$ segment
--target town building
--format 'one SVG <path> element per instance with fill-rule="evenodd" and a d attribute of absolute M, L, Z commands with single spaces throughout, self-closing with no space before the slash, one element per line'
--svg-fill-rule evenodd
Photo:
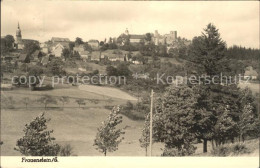
<path fill-rule="evenodd" d="M 256 70 L 254 70 L 252 66 L 248 66 L 250 67 L 246 67 L 244 75 L 244 79 L 256 80 L 258 76 L 258 74 Z"/>
<path fill-rule="evenodd" d="M 81 57 L 81 58 L 86 59 L 87 59 L 90 53 L 90 52 L 86 50 L 86 48 L 84 44 L 79 44 L 81 45 L 76 46 L 73 48 L 73 52 L 78 52 Z"/>
<path fill-rule="evenodd" d="M 39 62 L 43 56 L 43 53 L 39 50 L 37 50 L 31 54 L 31 58 L 30 61 L 33 62 Z"/>
<path fill-rule="evenodd" d="M 16 35 L 15 42 L 16 49 L 23 49 L 25 45 L 26 42 L 33 42 L 38 44 L 40 43 L 36 40 L 28 39 L 22 39 L 22 32 L 20 28 L 19 22 L 18 21 L 18 26 L 16 31 Z"/>
<path fill-rule="evenodd" d="M 99 51 L 93 51 L 90 55 L 90 60 L 93 61 L 100 61 L 101 59 L 101 52 Z"/>
<path fill-rule="evenodd" d="M 62 55 L 63 49 L 67 48 L 68 50 L 70 47 L 70 43 L 71 41 L 67 38 L 56 37 L 52 37 L 50 41 L 46 43 L 46 49 L 42 48 L 43 50 L 47 51 L 47 48 L 52 52 L 50 53 L 56 57 L 61 57 Z"/>
<path fill-rule="evenodd" d="M 130 38 L 129 37 L 130 43 L 134 44 L 132 43 L 138 43 L 146 41 L 145 40 L 145 35 L 140 35 L 132 34 L 129 36 Z"/>
<path fill-rule="evenodd" d="M 46 66 L 49 62 L 50 57 L 49 59 L 50 56 L 49 53 L 48 55 L 42 57 L 41 61 L 39 62 L 44 66 Z"/>
<path fill-rule="evenodd" d="M 119 41 L 121 41 L 119 45 L 123 45 L 127 43 L 129 40 L 130 44 L 139 44 L 141 42 L 145 42 L 145 35 L 129 34 L 129 32 L 127 28 L 124 33 L 123 33 L 117 38 L 122 40 Z"/>
<path fill-rule="evenodd" d="M 56 57 L 61 57 L 62 55 L 63 49 L 66 47 L 64 46 L 60 43 L 57 44 L 57 45 L 52 48 L 52 55 L 54 55 Z"/>
<path fill-rule="evenodd" d="M 51 51 L 50 50 L 49 47 L 47 43 L 40 43 L 41 52 L 47 54 Z"/>
<path fill-rule="evenodd" d="M 84 44 L 79 44 L 81 45 L 78 45 L 74 47 L 73 48 L 74 53 L 76 51 L 80 53 L 81 52 L 85 51 L 85 47 Z"/>
<path fill-rule="evenodd" d="M 98 50 L 99 48 L 99 41 L 97 40 L 92 39 L 88 41 L 88 45 L 90 45 L 93 50 Z"/>
<path fill-rule="evenodd" d="M 30 59 L 28 54 L 22 53 L 21 53 L 18 59 L 18 62 L 26 63 L 30 62 Z"/>
<path fill-rule="evenodd" d="M 57 46 L 55 45 L 60 44 L 64 47 L 69 49 L 69 45 L 71 41 L 70 40 L 69 38 L 54 37 L 53 38 L 52 36 L 51 41 L 52 46 Z"/>
<path fill-rule="evenodd" d="M 161 35 L 157 32 L 159 31 L 157 30 L 156 29 L 154 35 L 152 39 L 155 45 L 161 45 L 159 44 L 166 45 L 173 45 L 177 40 L 177 31 L 170 31 L 170 33 L 168 34 Z"/>

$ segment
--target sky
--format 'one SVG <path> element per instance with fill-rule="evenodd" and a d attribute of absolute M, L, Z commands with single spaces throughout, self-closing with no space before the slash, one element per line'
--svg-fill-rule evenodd
<path fill-rule="evenodd" d="M 85 42 L 91 39 L 103 40 L 110 37 L 117 37 L 124 32 L 127 28 L 131 34 L 144 34 L 148 32 L 154 33 L 156 29 L 161 34 L 165 34 L 170 32 L 176 30 L 179 37 L 184 37 L 190 40 L 195 36 L 199 36 L 208 23 L 213 23 L 218 28 L 222 38 L 226 42 L 228 46 L 237 45 L 254 48 L 259 48 L 259 1 L 192 1 L 194 2 L 165 1 L 77 1 L 73 0 L 69 1 L 58 1 L 50 0 L 46 1 L 38 0 L 3 0 L 1 3 L 1 36 L 9 34 L 15 36 L 16 28 L 19 21 L 22 32 L 23 39 L 35 39 L 43 42 L 51 39 L 51 37 L 66 37 L 73 41 L 78 37 L 82 38 Z"/>

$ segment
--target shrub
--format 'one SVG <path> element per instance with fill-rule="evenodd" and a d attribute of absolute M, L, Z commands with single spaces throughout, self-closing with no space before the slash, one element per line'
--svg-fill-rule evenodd
<path fill-rule="evenodd" d="M 136 120 L 144 120 L 145 118 L 145 114 L 143 113 L 138 112 L 134 111 L 130 111 L 122 110 L 121 114 L 122 114 L 129 118 L 129 119 Z"/>
<path fill-rule="evenodd" d="M 222 145 L 218 147 L 217 147 L 213 150 L 211 152 L 212 155 L 217 156 L 228 156 L 230 153 L 230 149 L 226 146 Z"/>
<path fill-rule="evenodd" d="M 246 145 L 244 143 L 237 143 L 236 145 L 235 143 L 231 149 L 231 151 L 234 155 L 247 154 L 252 152 L 246 147 Z"/>
<path fill-rule="evenodd" d="M 34 91 L 41 91 L 52 90 L 53 89 L 52 85 L 48 84 L 46 86 L 40 87 L 32 87 L 31 90 Z"/>
<path fill-rule="evenodd" d="M 226 145 L 222 145 L 218 147 L 211 151 L 211 155 L 212 154 L 215 156 L 223 156 L 236 155 L 247 154 L 251 153 L 251 150 L 243 143 L 234 143 L 236 144 Z"/>
<path fill-rule="evenodd" d="M 72 154 L 72 149 L 73 149 L 69 144 L 65 144 L 67 145 L 62 146 L 60 150 L 60 156 L 71 156 Z"/>
<path fill-rule="evenodd" d="M 175 148 L 165 148 L 163 152 L 162 156 L 188 156 L 193 154 L 194 152 L 195 154 L 196 147 L 195 147 L 191 145 L 192 146 L 190 146 L 187 148 L 183 148 L 180 150 L 179 150 Z"/>

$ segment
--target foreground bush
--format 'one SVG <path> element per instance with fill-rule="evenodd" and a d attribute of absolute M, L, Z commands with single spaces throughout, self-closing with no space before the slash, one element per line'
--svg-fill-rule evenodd
<path fill-rule="evenodd" d="M 44 113 L 43 112 L 40 116 L 36 117 L 33 121 L 28 124 L 25 125 L 24 132 L 25 133 L 23 137 L 17 140 L 16 146 L 14 149 L 18 151 L 23 155 L 28 156 L 57 156 L 60 150 L 60 146 L 54 142 L 55 138 L 50 135 L 53 133 L 53 130 L 47 130 L 47 122 L 51 119 L 46 119 L 44 115 Z"/>
<path fill-rule="evenodd" d="M 196 147 L 195 147 L 191 145 L 189 147 L 180 149 L 179 150 L 175 148 L 170 148 L 172 149 L 166 148 L 164 150 L 162 156 L 188 156 L 193 154 L 194 152 L 195 154 Z"/>
<path fill-rule="evenodd" d="M 224 156 L 237 155 L 248 154 L 252 152 L 244 143 L 234 143 L 236 144 L 226 145 L 222 145 L 218 147 L 211 151 L 211 154 L 215 156 Z"/>
<path fill-rule="evenodd" d="M 60 152 L 60 156 L 71 156 L 72 154 L 72 149 L 73 151 L 72 147 L 68 144 L 67 144 L 63 146 L 61 146 Z"/>

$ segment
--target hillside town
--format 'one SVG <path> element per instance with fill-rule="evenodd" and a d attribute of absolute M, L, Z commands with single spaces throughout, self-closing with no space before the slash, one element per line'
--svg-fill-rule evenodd
<path fill-rule="evenodd" d="M 76 41 L 72 41 L 68 38 L 62 37 L 53 37 L 48 41 L 41 43 L 34 39 L 24 39 L 22 36 L 22 30 L 18 22 L 17 30 L 12 42 L 11 39 L 11 46 L 12 52 L 6 55 L 2 51 L 1 60 L 5 61 L 9 60 L 13 62 L 17 61 L 25 63 L 39 63 L 43 65 L 46 65 L 50 59 L 50 57 L 61 58 L 64 62 L 66 58 L 64 51 L 68 50 L 70 54 L 77 55 L 84 61 L 98 61 L 107 60 L 113 62 L 117 61 L 126 62 L 130 62 L 134 64 L 144 64 L 144 60 L 141 60 L 142 55 L 138 48 L 142 45 L 153 44 L 156 46 L 162 46 L 165 54 L 169 54 L 173 50 L 180 47 L 180 41 L 182 41 L 184 45 L 188 46 L 190 43 L 190 41 L 185 39 L 178 39 L 177 35 L 177 31 L 172 31 L 168 34 L 160 35 L 156 29 L 154 33 L 147 33 L 143 35 L 137 34 L 130 34 L 127 28 L 119 37 L 106 39 L 104 41 L 100 41 L 93 39 L 83 42 L 81 38 L 77 37 Z M 27 53 L 23 52 L 26 45 L 34 45 L 38 48 L 31 53 Z M 2 44 L 2 48 L 6 48 L 5 36 L 1 37 Z M 123 46 L 132 46 L 126 49 L 120 50 L 119 48 Z"/>
<path fill-rule="evenodd" d="M 150 51 L 154 50 L 160 58 L 161 57 L 180 58 L 188 53 L 187 49 L 191 42 L 191 41 L 177 36 L 177 31 L 170 31 L 170 33 L 161 35 L 156 29 L 154 33 L 138 34 L 133 34 L 129 33 L 128 29 L 117 37 L 106 39 L 102 41 L 91 39 L 85 42 L 79 36 L 73 41 L 65 37 L 53 37 L 49 40 L 45 42 L 40 42 L 34 39 L 24 39 L 22 36 L 22 30 L 19 23 L 18 23 L 15 36 L 9 35 L 5 36 L 1 36 L 1 46 L 2 50 L 1 55 L 1 59 L 3 63 L 20 64 L 26 63 L 26 64 L 47 66 L 53 58 L 58 58 L 64 62 L 68 62 L 72 60 L 80 60 L 87 62 L 104 63 L 105 65 L 109 62 L 115 62 L 119 63 L 122 62 L 139 65 L 145 64 L 151 61 L 148 57 L 152 55 Z M 258 74 L 256 70 L 251 66 L 245 67 L 245 73 L 243 75 L 245 79 L 257 80 Z"/>

